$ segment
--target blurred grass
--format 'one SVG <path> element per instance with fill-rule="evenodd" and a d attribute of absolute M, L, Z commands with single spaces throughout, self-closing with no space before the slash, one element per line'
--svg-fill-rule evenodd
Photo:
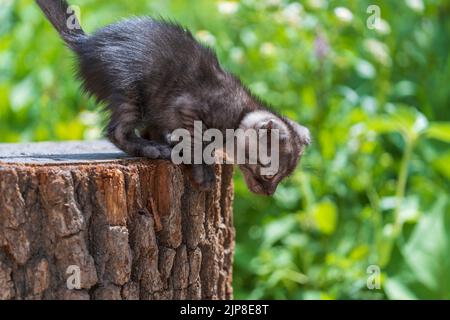
<path fill-rule="evenodd" d="M 88 32 L 124 17 L 147 14 L 175 19 L 191 29 L 199 39 L 215 48 L 223 65 L 240 76 L 246 84 L 281 112 L 311 127 L 314 139 L 300 167 L 288 181 L 281 186 L 273 198 L 260 198 L 248 192 L 239 173 L 236 180 L 235 217 L 237 240 L 234 275 L 235 298 L 342 299 L 450 298 L 450 165 L 450 60 L 450 2 L 444 0 L 368 1 L 328 1 L 244 0 L 240 2 L 204 0 L 190 1 L 109 1 L 78 0 L 71 3 L 80 6 L 82 25 Z M 0 140 L 4 142 L 100 138 L 103 118 L 92 100 L 79 93 L 79 82 L 73 77 L 73 58 L 31 0 L 0 0 Z M 379 6 L 382 20 L 377 29 L 367 28 L 367 8 L 373 4 Z M 372 279 L 370 272 L 381 269 L 381 289 L 370 290 L 366 283 Z"/>

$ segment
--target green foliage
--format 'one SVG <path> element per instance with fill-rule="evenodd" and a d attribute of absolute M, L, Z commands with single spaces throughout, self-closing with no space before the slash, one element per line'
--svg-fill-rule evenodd
<path fill-rule="evenodd" d="M 224 66 L 241 77 L 248 86 L 277 110 L 311 128 L 314 141 L 303 157 L 301 166 L 277 191 L 273 198 L 258 197 L 249 193 L 240 174 L 236 176 L 235 217 L 237 236 L 234 277 L 235 297 L 240 298 L 340 299 L 383 299 L 450 298 L 450 148 L 450 63 L 449 59 L 450 3 L 444 0 L 358 1 L 307 0 L 302 2 L 283 0 L 243 0 L 239 2 L 206 0 L 188 1 L 110 1 L 79 0 L 71 2 L 80 6 L 82 24 L 88 32 L 125 16 L 147 14 L 175 19 L 190 28 L 199 39 L 215 48 Z M 31 0 L 0 0 L 0 136 L 2 141 L 26 141 L 98 138 L 101 134 L 103 118 L 93 101 L 79 93 L 79 83 L 73 76 L 73 58 Z M 381 290 L 368 290 L 368 268 L 371 264 L 381 268 Z M 372 3 L 379 6 L 382 20 L 374 29 L 367 28 L 367 9 Z"/>

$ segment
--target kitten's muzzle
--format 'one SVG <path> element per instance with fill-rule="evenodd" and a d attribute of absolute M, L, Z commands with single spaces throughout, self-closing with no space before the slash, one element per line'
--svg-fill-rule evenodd
<path fill-rule="evenodd" d="M 272 188 L 268 189 L 264 188 L 260 185 L 256 184 L 258 185 L 255 185 L 249 186 L 249 189 L 254 193 L 261 195 L 267 196 L 271 196 L 275 193 L 276 189 L 277 188 Z"/>
<path fill-rule="evenodd" d="M 244 176 L 245 181 L 247 186 L 253 193 L 266 196 L 270 196 L 274 194 L 276 190 L 277 185 L 265 186 L 264 186 L 260 183 L 254 178 L 252 173 L 249 169 L 244 166 L 240 166 L 240 168 Z"/>

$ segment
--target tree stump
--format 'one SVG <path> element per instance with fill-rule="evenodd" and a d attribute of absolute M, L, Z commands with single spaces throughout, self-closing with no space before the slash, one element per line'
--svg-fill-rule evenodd
<path fill-rule="evenodd" d="M 232 166 L 216 165 L 217 184 L 213 192 L 200 192 L 194 189 L 180 167 L 167 161 L 128 157 L 107 142 L 67 142 L 63 143 L 0 144 L 0 299 L 232 299 L 231 279 L 234 244 L 234 232 L 232 216 Z"/>

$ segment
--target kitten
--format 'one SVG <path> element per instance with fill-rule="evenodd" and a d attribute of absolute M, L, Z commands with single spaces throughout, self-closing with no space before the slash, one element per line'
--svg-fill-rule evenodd
<path fill-rule="evenodd" d="M 107 137 L 119 148 L 132 156 L 169 159 L 171 155 L 171 146 L 167 138 L 174 129 L 184 128 L 193 133 L 193 121 L 202 121 L 204 127 L 218 129 L 224 132 L 228 129 L 278 129 L 280 133 L 280 169 L 276 175 L 264 176 L 260 173 L 261 165 L 240 165 L 249 189 L 257 194 L 272 195 L 280 181 L 294 170 L 305 148 L 310 142 L 309 132 L 306 128 L 271 111 L 242 85 L 238 78 L 222 69 L 214 52 L 196 41 L 189 31 L 176 24 L 150 18 L 135 18 L 106 26 L 88 37 L 75 20 L 71 28 L 67 19 L 74 19 L 65 0 L 35 0 L 39 6 L 67 44 L 77 55 L 79 67 L 79 75 L 87 92 L 106 104 L 110 112 L 110 119 L 107 129 Z M 208 190 L 214 186 L 215 178 L 214 165 L 191 165 L 191 179 L 200 190 Z"/>

